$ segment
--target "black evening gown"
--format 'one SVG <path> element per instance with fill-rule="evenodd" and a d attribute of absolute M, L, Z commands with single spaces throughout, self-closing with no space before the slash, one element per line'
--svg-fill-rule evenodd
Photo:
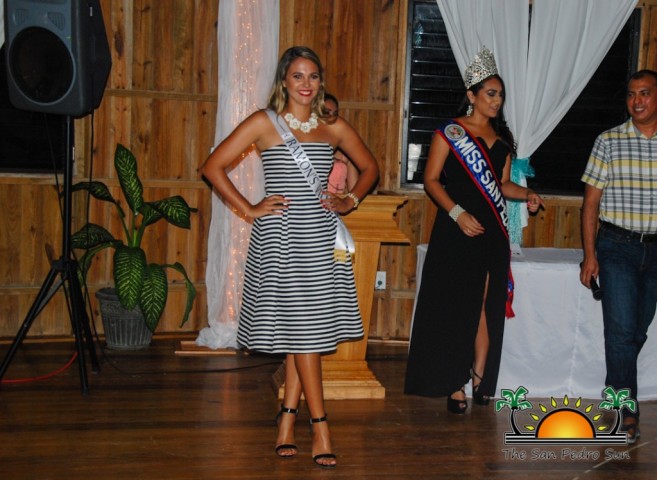
<path fill-rule="evenodd" d="M 502 348 L 510 251 L 508 239 L 494 215 L 493 211 L 454 154 L 450 151 L 443 168 L 443 182 L 451 198 L 479 221 L 486 228 L 483 234 L 472 238 L 465 235 L 445 211 L 438 210 L 427 252 L 415 311 L 405 383 L 405 393 L 433 397 L 447 396 L 458 390 L 469 381 L 474 355 L 474 344 L 481 312 L 487 275 L 489 279 L 485 307 L 490 345 L 484 375 L 478 391 L 487 396 L 495 396 Z M 486 149 L 497 177 L 500 180 L 509 150 L 499 139 L 490 149 L 480 137 L 482 148 Z"/>

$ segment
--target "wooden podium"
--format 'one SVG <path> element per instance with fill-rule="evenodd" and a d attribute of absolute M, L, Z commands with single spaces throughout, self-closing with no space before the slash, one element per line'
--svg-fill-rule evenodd
<path fill-rule="evenodd" d="M 356 246 L 353 265 L 359 306 L 362 318 L 365 334 L 364 338 L 358 341 L 341 343 L 335 353 L 322 357 L 322 367 L 324 394 L 326 400 L 385 398 L 385 390 L 369 368 L 365 360 L 374 292 L 376 273 L 378 265 L 381 243 L 410 244 L 410 240 L 406 236 L 398 227 L 394 218 L 398 209 L 406 202 L 407 198 L 403 196 L 379 194 L 366 197 L 356 210 L 343 217 L 354 239 Z M 272 377 L 272 384 L 280 399 L 283 399 L 283 387 L 285 376 L 285 362 Z"/>

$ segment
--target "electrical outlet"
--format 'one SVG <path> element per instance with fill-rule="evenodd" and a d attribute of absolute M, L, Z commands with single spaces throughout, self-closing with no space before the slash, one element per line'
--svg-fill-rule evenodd
<path fill-rule="evenodd" d="M 386 288 L 386 272 L 384 271 L 377 271 L 376 275 L 375 284 L 375 290 L 385 290 Z"/>

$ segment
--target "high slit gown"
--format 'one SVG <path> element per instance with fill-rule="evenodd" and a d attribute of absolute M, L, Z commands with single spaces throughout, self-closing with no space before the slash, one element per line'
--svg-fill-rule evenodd
<path fill-rule="evenodd" d="M 405 393 L 433 397 L 447 396 L 457 391 L 469 381 L 474 357 L 474 344 L 481 313 L 487 276 L 488 284 L 485 308 L 490 345 L 484 375 L 478 391 L 485 395 L 494 396 L 498 377 L 504 329 L 510 249 L 508 239 L 490 207 L 451 150 L 443 168 L 443 183 L 449 196 L 482 224 L 485 230 L 483 234 L 473 237 L 466 236 L 445 210 L 438 210 L 424 264 L 414 319 L 405 382 Z M 499 139 L 489 148 L 483 139 L 479 138 L 479 142 L 489 155 L 495 175 L 500 179 L 509 150 Z"/>

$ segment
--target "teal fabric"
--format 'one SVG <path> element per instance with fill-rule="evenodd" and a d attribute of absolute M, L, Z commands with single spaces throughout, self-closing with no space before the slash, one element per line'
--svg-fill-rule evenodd
<path fill-rule="evenodd" d="M 526 207 L 525 202 L 521 201 L 509 200 L 507 204 L 508 215 L 509 221 L 508 225 L 509 239 L 512 244 L 522 245 L 522 209 Z M 534 177 L 534 170 L 530 163 L 530 158 L 513 158 L 511 165 L 511 181 L 522 186 L 526 186 L 526 178 L 530 178 Z"/>

